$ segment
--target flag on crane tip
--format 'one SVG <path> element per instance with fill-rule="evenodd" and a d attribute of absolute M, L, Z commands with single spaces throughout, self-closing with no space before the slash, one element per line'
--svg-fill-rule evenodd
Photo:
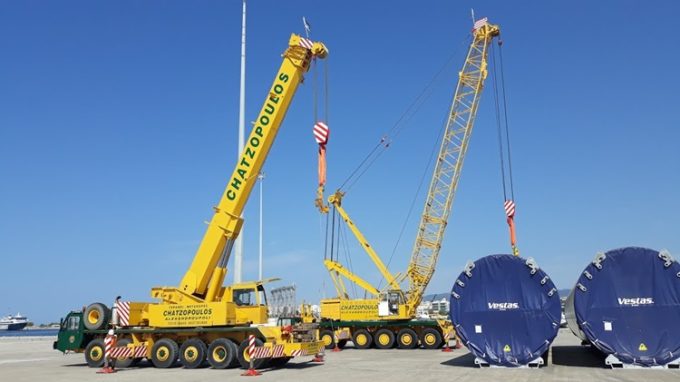
<path fill-rule="evenodd" d="M 311 33 L 311 27 L 307 20 L 306 21 L 306 17 L 303 16 L 302 18 L 306 34 L 309 35 L 307 34 Z"/>
<path fill-rule="evenodd" d="M 323 122 L 320 121 L 315 124 L 313 128 L 313 132 L 316 142 L 320 145 L 324 145 L 328 142 L 329 134 L 329 127 Z"/>
<path fill-rule="evenodd" d="M 487 24 L 488 20 L 487 16 L 481 19 L 474 22 L 473 30 L 476 30 Z"/>

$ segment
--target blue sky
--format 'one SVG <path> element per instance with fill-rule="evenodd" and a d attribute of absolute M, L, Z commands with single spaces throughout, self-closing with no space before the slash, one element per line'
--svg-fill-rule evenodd
<path fill-rule="evenodd" d="M 632 245 L 665 248 L 680 257 L 678 218 L 680 211 L 680 126 L 677 111 L 680 77 L 674 67 L 678 60 L 675 2 L 609 1 L 529 2 L 483 1 L 373 2 L 327 2 L 299 1 L 251 1 L 248 6 L 247 121 L 253 120 L 270 85 L 291 32 L 303 33 L 301 16 L 308 17 L 315 37 L 329 46 L 330 127 L 328 190 L 336 188 L 404 111 L 452 53 L 455 58 L 433 88 L 431 96 L 369 172 L 347 193 L 344 206 L 385 260 L 392 253 L 451 98 L 471 27 L 470 9 L 501 25 L 514 166 L 518 240 L 522 256 L 533 256 L 560 288 L 569 288 L 597 251 Z M 21 311 L 37 322 L 55 321 L 67 311 L 95 301 L 110 302 L 119 294 L 130 300 L 148 300 L 151 286 L 177 285 L 191 261 L 213 209 L 236 162 L 241 1 L 161 2 L 26 1 L 1 3 L 0 12 L 0 190 L 0 314 Z M 309 80 L 299 90 L 265 166 L 265 277 L 277 276 L 298 286 L 298 298 L 313 302 L 334 292 L 323 264 L 322 219 L 313 206 L 316 178 L 316 147 L 312 135 L 312 84 Z M 510 252 L 504 218 L 491 84 L 487 81 L 438 266 L 428 291 L 446 292 L 466 262 L 493 253 Z M 245 213 L 245 280 L 257 277 L 257 188 Z M 424 197 L 421 192 L 390 266 L 394 272 L 406 270 Z M 380 277 L 356 245 L 351 250 L 354 269 L 370 282 Z"/>

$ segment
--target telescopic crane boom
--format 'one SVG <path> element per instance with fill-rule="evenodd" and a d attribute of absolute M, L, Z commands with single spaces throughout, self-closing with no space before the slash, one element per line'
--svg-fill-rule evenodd
<path fill-rule="evenodd" d="M 294 34 L 290 37 L 289 46 L 283 54 L 283 61 L 248 139 L 240 160 L 237 164 L 206 231 L 192 263 L 175 292 L 165 289 L 162 298 L 168 302 L 178 302 L 186 298 L 197 301 L 214 301 L 217 291 L 222 284 L 226 273 L 226 268 L 234 241 L 239 234 L 243 222 L 240 217 L 286 113 L 303 75 L 309 68 L 313 57 L 325 58 L 328 52 L 326 47 L 320 42 L 313 42 Z"/>

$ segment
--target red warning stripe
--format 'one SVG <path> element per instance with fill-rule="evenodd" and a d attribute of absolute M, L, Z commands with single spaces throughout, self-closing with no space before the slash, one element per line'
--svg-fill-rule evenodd
<path fill-rule="evenodd" d="M 255 359 L 268 358 L 277 358 L 285 356 L 284 349 L 284 345 L 275 345 L 271 347 L 263 346 L 254 348 L 254 352 L 252 357 Z"/>
<path fill-rule="evenodd" d="M 504 207 L 506 215 L 506 216 L 511 217 L 513 217 L 515 213 L 515 205 L 514 201 L 510 200 L 506 200 L 504 203 Z"/>
<path fill-rule="evenodd" d="M 116 338 L 115 334 L 107 334 L 104 339 L 105 355 L 105 357 L 111 357 L 111 352 L 114 347 L 115 347 L 116 343 Z M 112 329 L 111 332 L 113 332 Z"/>
<path fill-rule="evenodd" d="M 129 326 L 130 304 L 128 301 L 116 301 L 116 307 L 119 320 L 119 325 L 122 326 Z"/>
<path fill-rule="evenodd" d="M 301 36 L 300 40 L 299 45 L 307 49 L 312 49 L 313 45 L 313 41 L 309 39 L 303 38 Z"/>
<path fill-rule="evenodd" d="M 255 359 L 268 358 L 270 358 L 272 355 L 271 347 L 267 347 L 261 346 L 263 347 L 255 347 L 254 349 L 254 353 L 251 357 Z"/>
<path fill-rule="evenodd" d="M 147 356 L 147 347 L 145 346 L 139 346 L 135 348 L 134 353 L 134 357 L 137 358 L 142 358 Z"/>
<path fill-rule="evenodd" d="M 122 346 L 124 347 L 116 347 L 111 350 L 110 356 L 113 358 L 128 358 L 130 357 L 132 353 L 131 349 L 126 346 Z"/>
<path fill-rule="evenodd" d="M 323 145 L 327 143 L 328 142 L 329 132 L 329 127 L 323 122 L 319 121 L 317 121 L 313 128 L 313 132 L 315 139 L 318 144 Z"/>
<path fill-rule="evenodd" d="M 283 357 L 285 356 L 284 351 L 284 346 L 282 345 L 276 345 L 273 347 L 272 358 L 278 358 Z"/>
<path fill-rule="evenodd" d="M 147 353 L 147 346 L 137 346 L 132 349 L 126 346 L 122 346 L 120 347 L 116 347 L 111 350 L 111 358 L 131 358 L 129 357 L 137 358 L 141 358 L 146 357 Z"/>
<path fill-rule="evenodd" d="M 297 350 L 294 350 L 291 354 L 292 357 L 305 356 L 309 355 L 308 354 L 306 349 L 301 349 Z"/>
<path fill-rule="evenodd" d="M 250 357 L 255 358 L 254 356 L 256 348 L 255 345 L 255 336 L 253 335 L 249 335 L 248 344 L 248 353 Z"/>

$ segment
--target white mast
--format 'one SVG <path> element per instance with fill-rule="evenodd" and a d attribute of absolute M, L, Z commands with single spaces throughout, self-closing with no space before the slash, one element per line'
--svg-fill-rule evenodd
<path fill-rule="evenodd" d="M 240 96 L 239 111 L 239 128 L 238 151 L 237 161 L 239 159 L 244 149 L 245 110 L 245 81 L 246 27 L 246 0 L 243 0 L 242 23 L 241 60 Z M 240 283 L 242 280 L 243 243 L 244 229 L 242 228 L 240 233 L 236 240 L 235 244 L 234 279 L 234 283 Z"/>

